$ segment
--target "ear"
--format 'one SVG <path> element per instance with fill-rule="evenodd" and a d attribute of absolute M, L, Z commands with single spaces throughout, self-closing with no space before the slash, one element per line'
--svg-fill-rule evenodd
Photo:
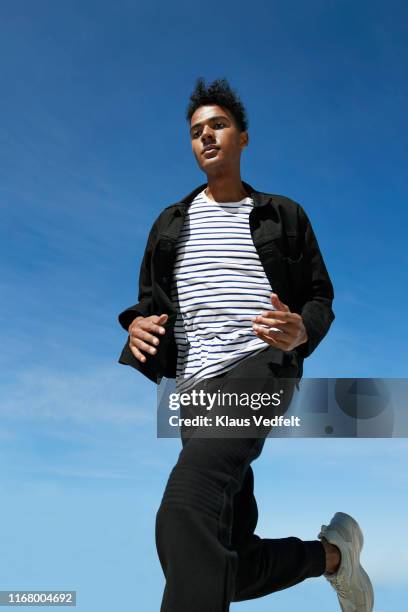
<path fill-rule="evenodd" d="M 249 138 L 248 132 L 246 131 L 244 131 L 240 133 L 240 146 L 242 150 L 244 147 L 248 146 Z"/>

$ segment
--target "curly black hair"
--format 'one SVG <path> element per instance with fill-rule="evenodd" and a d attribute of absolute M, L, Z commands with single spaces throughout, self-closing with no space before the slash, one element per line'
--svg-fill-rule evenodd
<path fill-rule="evenodd" d="M 209 104 L 214 104 L 226 108 L 231 112 L 240 131 L 247 131 L 248 127 L 248 120 L 245 109 L 238 95 L 230 86 L 227 80 L 224 78 L 215 79 L 210 85 L 206 86 L 203 77 L 198 77 L 186 111 L 186 120 L 190 123 L 192 116 L 198 107 Z"/>

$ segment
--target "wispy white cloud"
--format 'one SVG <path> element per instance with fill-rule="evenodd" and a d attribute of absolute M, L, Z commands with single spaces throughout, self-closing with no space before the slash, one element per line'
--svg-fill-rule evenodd
<path fill-rule="evenodd" d="M 50 476 L 71 478 L 75 478 L 97 480 L 105 479 L 112 480 L 134 480 L 135 476 L 129 473 L 125 474 L 114 470 L 104 469 L 95 469 L 83 467 L 71 468 L 56 467 L 46 468 L 44 467 L 39 470 L 42 476 Z"/>
<path fill-rule="evenodd" d="M 0 392 L 0 413 L 3 417 L 11 417 L 15 419 L 60 421 L 65 420 L 78 423 L 101 422 L 145 424 L 154 422 L 156 417 L 156 396 L 147 392 L 143 385 L 133 385 L 126 380 L 115 363 L 115 367 L 92 369 L 91 368 L 73 372 L 49 367 L 34 366 L 29 370 L 17 372 L 14 379 L 2 385 Z"/>
<path fill-rule="evenodd" d="M 270 456 L 303 457 L 332 461 L 344 460 L 350 458 L 363 458 L 379 461 L 383 455 L 388 462 L 392 457 L 397 461 L 401 461 L 401 456 L 408 457 L 408 439 L 372 438 L 338 438 L 334 439 L 320 438 L 298 438 L 278 439 L 267 439 L 262 453 L 262 457 Z"/>

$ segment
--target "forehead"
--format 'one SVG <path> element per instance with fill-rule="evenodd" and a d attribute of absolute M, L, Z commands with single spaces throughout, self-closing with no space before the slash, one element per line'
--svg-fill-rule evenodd
<path fill-rule="evenodd" d="M 203 105 L 196 109 L 191 118 L 190 126 L 194 126 L 195 124 L 205 122 L 216 116 L 224 116 L 228 118 L 233 121 L 233 117 L 231 113 L 226 108 L 213 104 L 209 105 Z"/>

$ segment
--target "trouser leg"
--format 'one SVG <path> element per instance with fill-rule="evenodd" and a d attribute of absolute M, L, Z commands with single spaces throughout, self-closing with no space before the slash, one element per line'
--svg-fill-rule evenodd
<path fill-rule="evenodd" d="M 233 508 L 232 548 L 237 551 L 238 557 L 235 590 L 233 601 L 240 601 L 260 597 L 292 586 L 307 578 L 319 576 L 325 571 L 325 553 L 320 540 L 304 541 L 296 537 L 290 537 L 278 539 L 261 538 L 254 533 L 257 524 L 258 514 L 257 504 L 254 494 L 254 476 L 251 465 L 246 472 L 245 478 L 241 489 L 234 497 Z"/>
<path fill-rule="evenodd" d="M 308 577 L 321 575 L 324 570 L 324 550 L 320 541 L 302 542 L 299 538 L 263 539 L 254 534 L 257 521 L 257 509 L 253 491 L 253 474 L 249 464 L 261 454 L 265 440 L 258 438 L 197 438 L 191 437 L 183 439 L 183 448 L 169 478 L 156 519 L 156 541 L 159 558 L 167 581 L 160 612 L 228 612 L 230 602 L 262 596 L 293 585 Z M 276 388 L 277 381 L 272 380 L 277 373 L 284 377 L 294 375 L 293 371 L 271 367 L 262 356 L 256 360 L 248 360 L 243 372 L 247 378 L 252 369 L 253 376 L 269 376 L 270 387 Z M 238 366 L 233 373 L 239 376 Z M 290 402 L 290 392 L 285 395 Z"/>
<path fill-rule="evenodd" d="M 159 557 L 166 579 L 166 583 L 161 612 L 226 612 L 234 595 L 236 574 L 238 565 L 238 555 L 231 545 L 232 507 L 234 494 L 240 489 L 246 467 L 259 453 L 258 440 L 248 439 L 212 439 L 199 438 L 189 440 L 181 452 L 178 460 L 170 475 L 156 519 L 156 541 Z"/>

